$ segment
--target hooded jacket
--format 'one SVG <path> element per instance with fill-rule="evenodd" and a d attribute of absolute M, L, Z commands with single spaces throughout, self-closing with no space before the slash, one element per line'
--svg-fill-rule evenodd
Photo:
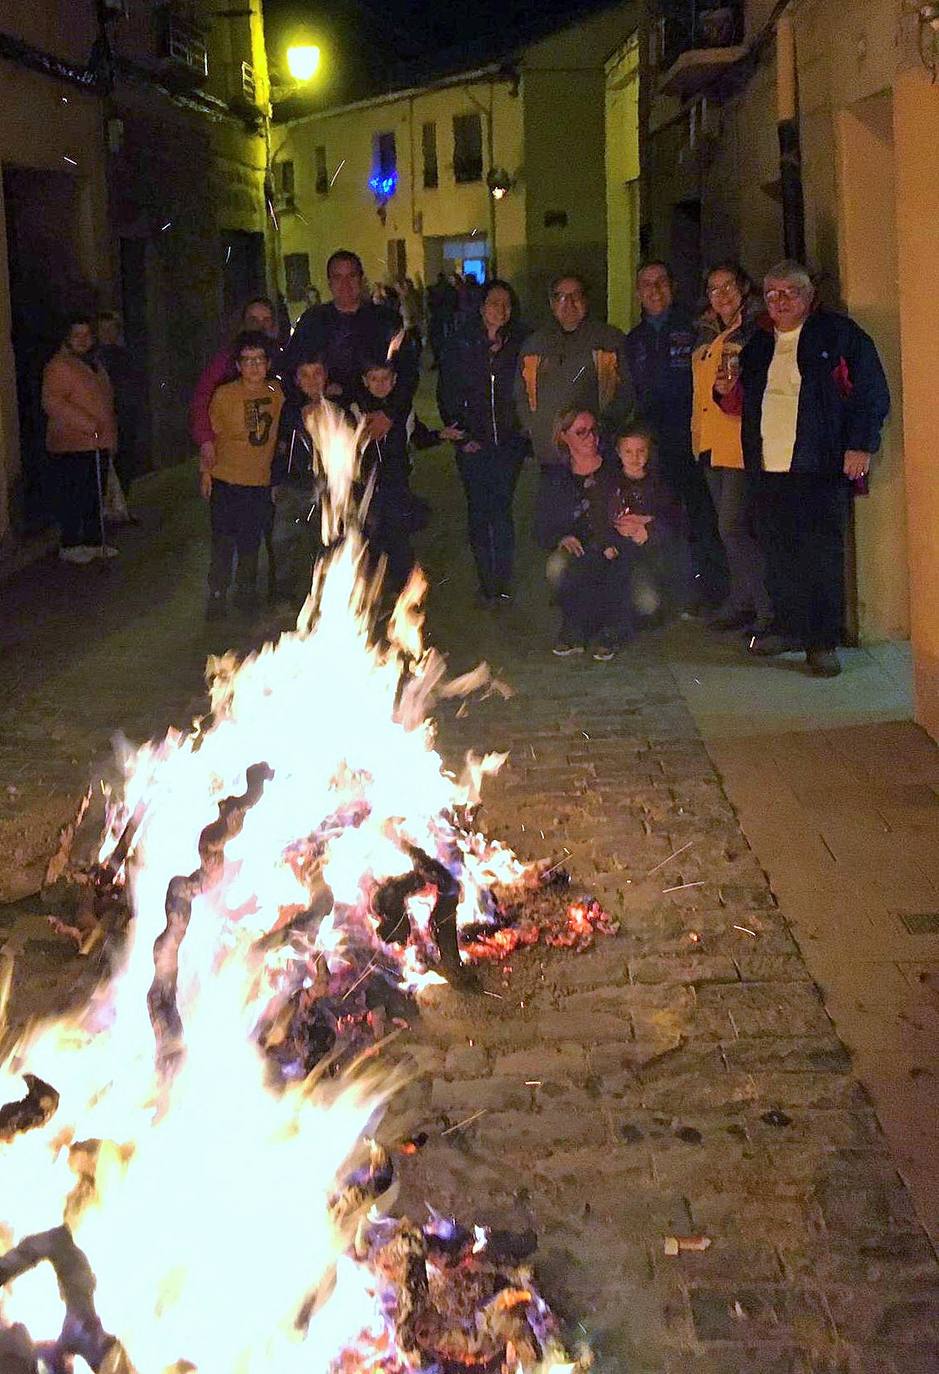
<path fill-rule="evenodd" d="M 627 420 L 635 407 L 635 394 L 626 362 L 626 338 L 618 328 L 587 317 L 575 331 L 565 332 L 555 321 L 530 335 L 522 345 L 515 390 L 518 415 L 522 426 L 530 435 L 535 459 L 544 466 L 564 466 L 567 460 L 556 448 L 553 441 L 554 422 L 559 413 L 572 407 L 592 412 L 602 420 L 614 422 Z"/>
<path fill-rule="evenodd" d="M 488 337 L 481 319 L 471 322 L 447 343 L 441 356 L 437 391 L 438 407 L 445 426 L 455 425 L 465 431 L 467 438 L 488 448 L 521 441 L 520 425 L 515 405 L 514 388 L 522 336 L 510 323 L 502 346 L 495 353 L 490 349 Z"/>
<path fill-rule="evenodd" d="M 847 316 L 821 307 L 806 318 L 798 341 L 797 358 L 801 379 L 791 473 L 841 477 L 845 453 L 850 450 L 874 453 L 880 447 L 882 427 L 890 408 L 890 392 L 877 349 L 869 335 Z M 762 471 L 762 409 L 769 367 L 775 350 L 775 333 L 770 317 L 766 314 L 741 354 L 741 374 L 735 389 L 719 402 L 725 412 L 742 416 L 742 443 L 745 466 L 750 471 Z"/>

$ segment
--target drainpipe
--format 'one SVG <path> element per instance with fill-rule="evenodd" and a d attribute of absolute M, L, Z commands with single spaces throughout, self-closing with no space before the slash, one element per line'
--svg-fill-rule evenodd
<path fill-rule="evenodd" d="M 800 262 L 805 262 L 805 223 L 798 99 L 798 85 L 794 26 L 788 8 L 778 18 L 776 31 L 777 83 L 777 126 L 779 143 L 784 247 L 785 256 Z"/>

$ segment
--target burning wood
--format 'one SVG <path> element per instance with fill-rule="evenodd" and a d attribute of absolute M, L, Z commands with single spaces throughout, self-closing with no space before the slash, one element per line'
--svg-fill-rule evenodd
<path fill-rule="evenodd" d="M 11 1141 L 15 1135 L 42 1127 L 53 1116 L 59 1104 L 59 1095 L 56 1090 L 32 1074 L 26 1073 L 23 1077 L 28 1090 L 26 1098 L 0 1107 L 0 1143 Z"/>

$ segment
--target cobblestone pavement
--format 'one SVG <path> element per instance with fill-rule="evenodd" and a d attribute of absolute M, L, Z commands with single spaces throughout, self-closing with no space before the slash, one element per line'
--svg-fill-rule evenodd
<path fill-rule="evenodd" d="M 553 624 L 531 551 L 515 605 L 499 615 L 475 608 L 463 542 L 462 512 L 447 459 L 434 453 L 421 460 L 420 483 L 436 510 L 422 554 L 432 580 L 430 632 L 458 672 L 484 656 L 517 691 L 441 720 L 441 748 L 455 767 L 466 749 L 508 749 L 509 761 L 485 794 L 484 827 L 530 857 L 567 858 L 578 888 L 592 892 L 622 919 L 621 933 L 585 954 L 532 950 L 513 957 L 511 971 L 485 970 L 486 997 L 439 989 L 425 995 L 420 1024 L 400 1053 L 417 1075 L 394 1105 L 386 1130 L 425 1129 L 431 1141 L 404 1166 L 400 1205 L 414 1212 L 426 1201 L 469 1220 L 535 1225 L 540 1237 L 538 1268 L 548 1295 L 578 1334 L 578 1322 L 595 1344 L 604 1370 L 649 1374 L 925 1374 L 939 1370 L 939 1271 L 866 1098 L 752 850 L 748 847 L 656 641 L 640 644 L 611 664 L 553 659 L 547 651 Z M 55 671 L 57 637 L 26 626 L 14 660 L 24 666 L 8 716 L 19 720 L 17 796 L 32 802 L 29 782 L 37 770 L 58 798 L 61 748 L 50 741 L 44 712 L 59 721 L 79 775 L 97 755 L 108 727 L 183 710 L 198 681 L 200 544 L 198 519 L 185 505 L 168 518 L 160 558 L 179 534 L 169 604 L 142 594 L 122 623 L 92 642 L 87 605 L 67 632 L 87 645 L 77 661 Z M 38 1001 L 61 985 L 61 957 L 29 901 L 7 912 L 10 941 L 24 949 Z M 701 1235 L 713 1242 L 707 1252 L 665 1256 L 664 1237 Z M 149 553 L 127 575 L 145 587 Z M 66 706 L 55 689 L 64 672 L 71 688 Z M 18 812 L 28 835 L 30 807 Z"/>

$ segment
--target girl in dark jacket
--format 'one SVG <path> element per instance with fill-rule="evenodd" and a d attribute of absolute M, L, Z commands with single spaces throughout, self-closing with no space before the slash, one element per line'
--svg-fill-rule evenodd
<path fill-rule="evenodd" d="M 515 488 L 525 453 L 525 439 L 519 427 L 512 395 L 522 335 L 517 319 L 514 293 L 507 283 L 495 279 L 488 284 L 476 319 L 472 319 L 448 344 L 441 358 L 438 386 L 438 405 L 444 425 L 440 436 L 455 442 L 458 468 L 467 498 L 469 539 L 478 572 L 480 595 L 487 605 L 509 600 L 515 540 L 512 508 Z"/>

